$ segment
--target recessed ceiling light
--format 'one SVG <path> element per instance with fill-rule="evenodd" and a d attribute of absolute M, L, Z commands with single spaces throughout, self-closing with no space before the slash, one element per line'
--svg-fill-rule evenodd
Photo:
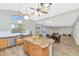
<path fill-rule="evenodd" d="M 43 28 L 43 32 L 44 31 L 47 29 Z"/>

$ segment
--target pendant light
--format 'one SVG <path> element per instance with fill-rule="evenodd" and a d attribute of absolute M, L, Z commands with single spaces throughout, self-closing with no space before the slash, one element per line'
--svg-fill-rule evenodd
<path fill-rule="evenodd" d="M 24 17 L 25 20 L 29 20 L 30 18 L 31 17 L 27 14 L 25 14 Z"/>
<path fill-rule="evenodd" d="M 27 13 L 27 9 L 26 7 L 26 12 L 24 16 L 25 21 L 26 20 L 29 20 L 30 19 L 30 15 Z"/>
<path fill-rule="evenodd" d="M 15 24 L 11 24 L 11 29 L 13 29 L 17 26 Z"/>
<path fill-rule="evenodd" d="M 22 22 L 22 20 L 18 20 L 18 24 L 21 24 Z"/>

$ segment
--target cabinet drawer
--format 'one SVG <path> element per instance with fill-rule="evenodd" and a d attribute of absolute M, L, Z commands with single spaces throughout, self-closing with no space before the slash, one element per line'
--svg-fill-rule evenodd
<path fill-rule="evenodd" d="M 0 49 L 8 47 L 7 46 L 7 39 L 0 39 Z"/>

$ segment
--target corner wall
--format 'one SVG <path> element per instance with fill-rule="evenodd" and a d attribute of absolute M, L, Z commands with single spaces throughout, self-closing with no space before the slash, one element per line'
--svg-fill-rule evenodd
<path fill-rule="evenodd" d="M 73 38 L 74 38 L 77 45 L 79 45 L 79 21 L 78 21 L 74 24 L 73 29 Z"/>

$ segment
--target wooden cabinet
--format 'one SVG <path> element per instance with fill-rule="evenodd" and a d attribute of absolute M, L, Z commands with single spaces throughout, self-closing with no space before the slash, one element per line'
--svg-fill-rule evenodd
<path fill-rule="evenodd" d="M 26 41 L 24 39 L 23 42 L 24 43 L 23 46 L 24 51 L 28 54 L 26 55 L 29 55 L 29 42 L 26 43 Z"/>
<path fill-rule="evenodd" d="M 48 56 L 48 48 L 42 48 L 34 44 L 30 43 L 29 46 L 29 54 L 32 56 Z"/>
<path fill-rule="evenodd" d="M 25 40 L 23 40 L 24 46 L 23 45 L 24 49 L 24 50 L 28 55 L 33 56 L 48 56 L 49 54 L 48 48 L 42 48 L 36 45 L 29 42 Z"/>
<path fill-rule="evenodd" d="M 8 44 L 7 39 L 0 39 L 0 49 L 5 48 L 9 45 Z"/>
<path fill-rule="evenodd" d="M 17 46 L 18 44 L 22 44 L 22 42 L 23 44 L 22 39 L 17 39 L 16 42 Z"/>
<path fill-rule="evenodd" d="M 12 39 L 11 42 L 9 42 L 10 40 L 9 39 L 11 39 L 11 38 L 7 38 L 7 37 L 6 38 L 0 38 L 0 49 L 9 47 L 9 45 L 11 45 L 12 44 L 13 45 L 14 43 L 12 43 L 13 41 L 12 40 L 15 40 L 15 39 Z M 16 43 L 15 44 L 18 45 L 18 44 L 22 44 L 23 42 L 22 42 L 22 39 L 16 39 Z"/>

